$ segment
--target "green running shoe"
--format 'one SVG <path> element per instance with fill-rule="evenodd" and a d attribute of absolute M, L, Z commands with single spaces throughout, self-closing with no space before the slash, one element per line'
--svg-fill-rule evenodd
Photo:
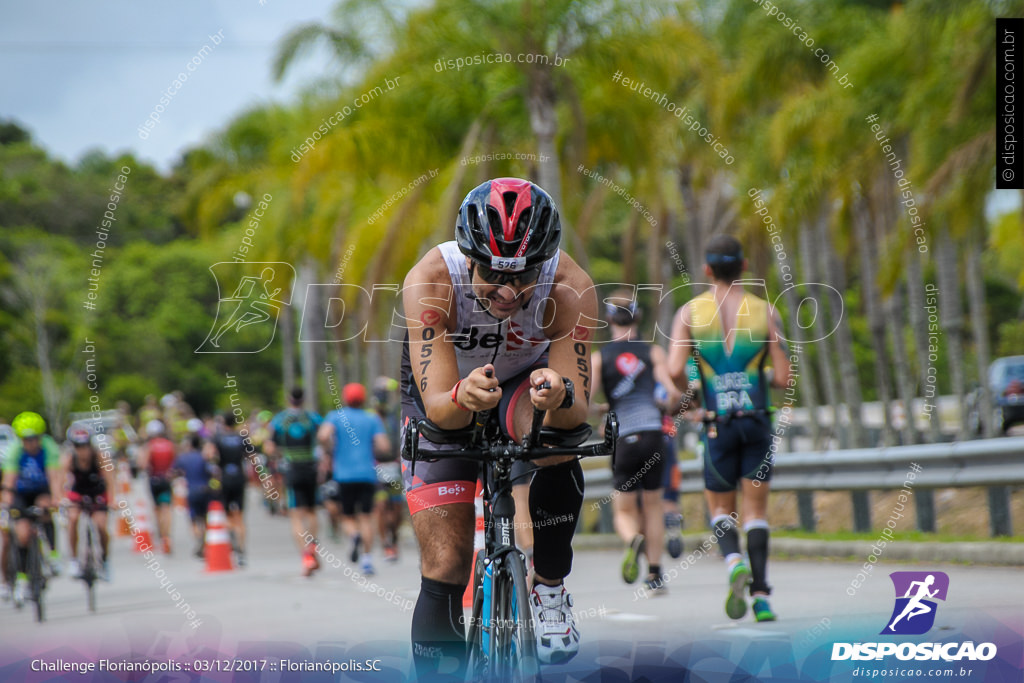
<path fill-rule="evenodd" d="M 639 559 L 644 549 L 644 539 L 643 535 L 639 534 L 634 537 L 627 550 L 623 561 L 621 570 L 623 580 L 628 584 L 633 584 L 638 579 L 640 571 Z"/>
<path fill-rule="evenodd" d="M 752 604 L 752 610 L 757 622 L 775 621 L 777 617 L 771 609 L 767 599 L 762 596 L 758 596 L 753 599 Z"/>
<path fill-rule="evenodd" d="M 750 571 L 744 562 L 740 561 L 733 568 L 730 573 L 729 582 L 730 587 L 725 606 L 726 613 L 729 618 L 735 620 L 741 619 L 746 613 L 747 605 L 744 595 L 747 585 L 751 579 Z"/>

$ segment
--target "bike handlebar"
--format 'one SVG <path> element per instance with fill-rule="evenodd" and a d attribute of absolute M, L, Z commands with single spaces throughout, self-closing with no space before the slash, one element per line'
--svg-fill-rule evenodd
<path fill-rule="evenodd" d="M 515 460 L 529 461 L 551 456 L 572 455 L 583 457 L 614 455 L 618 432 L 618 421 L 614 412 L 609 412 L 605 419 L 604 440 L 598 443 L 586 445 L 546 446 L 541 444 L 543 411 L 535 409 L 531 431 L 520 445 L 508 439 L 500 439 L 492 443 L 481 444 L 481 430 L 475 428 L 461 447 L 449 450 L 433 451 L 420 456 L 419 436 L 438 444 L 420 429 L 422 423 L 431 424 L 426 420 L 412 419 L 408 426 L 402 456 L 414 463 L 421 459 L 437 460 L 454 458 L 487 461 L 496 460 L 505 457 Z M 453 441 L 451 445 L 460 445 L 458 441 Z"/>

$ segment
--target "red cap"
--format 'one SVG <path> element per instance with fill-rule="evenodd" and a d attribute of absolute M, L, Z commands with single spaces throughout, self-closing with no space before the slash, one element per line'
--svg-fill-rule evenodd
<path fill-rule="evenodd" d="M 342 394 L 345 404 L 354 407 L 360 407 L 366 402 L 366 391 L 362 384 L 356 383 L 349 383 L 344 386 Z"/>

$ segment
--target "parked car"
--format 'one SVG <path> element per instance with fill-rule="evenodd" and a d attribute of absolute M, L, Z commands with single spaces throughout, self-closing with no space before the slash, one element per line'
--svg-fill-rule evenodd
<path fill-rule="evenodd" d="M 999 358 L 990 364 L 987 379 L 989 388 L 992 394 L 994 407 L 993 422 L 998 431 L 1004 435 L 1011 426 L 1024 423 L 1024 355 Z M 978 435 L 982 434 L 980 389 L 976 389 L 967 396 L 968 428 L 972 434 Z"/>

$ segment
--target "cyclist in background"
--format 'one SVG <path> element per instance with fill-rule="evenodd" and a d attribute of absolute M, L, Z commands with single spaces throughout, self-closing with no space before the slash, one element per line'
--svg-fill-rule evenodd
<path fill-rule="evenodd" d="M 207 443 L 206 448 L 212 450 L 205 454 L 207 460 L 216 464 L 218 468 L 221 485 L 220 493 L 226 510 L 227 524 L 239 566 L 245 566 L 246 530 L 244 518 L 244 509 L 246 485 L 246 476 L 244 468 L 245 450 L 244 441 L 237 428 L 237 421 L 232 411 L 224 411 L 224 425 Z"/>
<path fill-rule="evenodd" d="M 19 513 L 14 529 L 17 568 L 13 583 L 16 602 L 24 602 L 27 588 L 28 545 L 32 523 L 24 516 L 31 507 L 42 508 L 41 520 L 50 552 L 49 562 L 52 573 L 57 574 L 59 558 L 56 548 L 55 525 L 49 508 L 60 499 L 63 484 L 58 443 L 46 433 L 46 422 L 39 414 L 32 412 L 22 412 L 13 419 L 12 426 L 20 441 L 9 448 L 3 464 L 4 486 L 0 500 L 5 507 L 12 508 Z"/>
<path fill-rule="evenodd" d="M 352 562 L 359 561 L 361 573 L 369 575 L 374 573 L 371 556 L 373 536 L 372 512 L 377 480 L 374 455 L 388 456 L 391 446 L 379 415 L 362 409 L 366 399 L 366 389 L 359 383 L 350 383 L 343 386 L 342 397 L 347 407 L 331 412 L 320 427 L 317 437 L 324 448 L 336 486 L 336 498 L 327 504 L 333 517 L 340 511 L 342 527 L 352 540 L 353 546 L 351 557 Z"/>
<path fill-rule="evenodd" d="M 775 371 L 770 385 L 783 388 L 787 385 L 790 369 L 788 355 L 781 337 L 781 318 L 768 302 L 744 290 L 739 280 L 747 265 L 740 243 L 729 235 L 714 236 L 706 245 L 704 273 L 713 283 L 710 290 L 686 303 L 674 316 L 668 369 L 678 388 L 688 391 L 691 381 L 685 368 L 690 355 L 695 359 L 703 395 L 706 421 L 704 459 L 705 495 L 712 522 L 727 566 L 729 590 L 724 610 L 731 619 L 741 619 L 748 609 L 745 594 L 748 583 L 756 621 L 773 621 L 776 617 L 768 602 L 767 568 L 769 537 L 767 506 L 772 466 L 770 455 L 769 381 L 764 367 L 769 360 Z M 734 523 L 737 508 L 736 487 L 742 488 L 743 514 L 749 569 L 741 554 L 739 534 Z"/>
<path fill-rule="evenodd" d="M 556 207 L 545 190 L 523 179 L 501 178 L 485 182 L 466 195 L 456 220 L 455 239 L 432 249 L 406 275 L 403 298 L 408 335 L 402 351 L 402 422 L 424 417 L 443 430 L 459 430 L 471 424 L 474 412 L 496 409 L 498 421 L 513 440 L 529 432 L 533 408 L 545 411 L 544 425 L 572 431 L 585 422 L 590 398 L 590 329 L 598 322 L 592 279 L 560 249 L 561 227 Z M 407 497 L 421 556 L 421 587 L 412 622 L 413 657 L 420 677 L 437 676 L 440 667 L 457 661 L 453 676 L 460 676 L 465 667 L 465 633 L 461 599 L 472 571 L 475 488 L 481 465 L 475 461 L 445 459 L 432 462 L 417 463 L 414 479 L 407 463 L 402 463 Z M 567 456 L 537 459 L 529 496 L 531 518 L 558 521 L 534 527 L 533 607 L 539 659 L 544 663 L 565 662 L 579 651 L 579 637 L 564 581 L 572 566 L 572 541 L 583 499 L 583 477 L 578 458 Z M 423 440 L 422 450 L 446 448 Z"/>
<path fill-rule="evenodd" d="M 71 555 L 69 562 L 69 573 L 74 579 L 80 576 L 81 569 L 78 559 L 78 523 L 83 508 L 90 515 L 98 531 L 102 555 L 102 567 L 100 576 L 104 580 L 109 580 L 108 552 L 109 548 L 108 517 L 108 492 L 114 490 L 112 459 L 108 459 L 111 466 L 104 469 L 100 453 L 94 446 L 92 430 L 83 423 L 74 423 L 67 430 L 67 439 L 72 449 L 63 462 L 63 470 L 67 474 L 68 488 L 66 497 L 70 505 L 68 509 L 68 533 Z"/>
<path fill-rule="evenodd" d="M 605 300 L 605 313 L 612 339 L 593 354 L 594 391 L 603 386 L 611 410 L 618 416 L 620 427 L 613 472 L 614 488 L 617 493 L 613 495 L 614 525 L 618 534 L 628 546 L 621 568 L 622 579 L 627 583 L 634 583 L 640 575 L 640 555 L 646 555 L 648 567 L 645 587 L 652 595 L 661 595 L 667 591 L 662 578 L 660 561 L 664 537 L 664 518 L 662 510 L 662 477 L 665 464 L 665 452 L 660 411 L 655 401 L 655 382 L 672 383 L 667 374 L 665 352 L 660 346 L 638 340 L 640 313 L 632 291 L 620 291 Z M 637 504 L 636 490 L 641 490 L 642 513 Z"/>
<path fill-rule="evenodd" d="M 270 457 L 274 457 L 279 450 L 287 467 L 286 478 L 293 535 L 302 555 L 303 574 L 308 577 L 320 567 L 315 550 L 318 540 L 307 544 L 303 539 L 307 533 L 316 538 L 318 533 L 316 510 L 319 464 L 317 458 L 316 437 L 322 418 L 316 413 L 303 409 L 304 391 L 297 386 L 289 393 L 288 408 L 274 416 L 270 424 L 270 434 L 263 446 Z"/>
<path fill-rule="evenodd" d="M 149 487 L 154 504 L 158 535 L 161 539 L 162 551 L 166 554 L 171 554 L 172 494 L 172 477 L 170 471 L 175 460 L 176 450 L 174 444 L 164 436 L 165 426 L 161 420 L 152 420 L 145 425 L 147 440 L 142 449 L 139 461 L 139 469 L 147 473 L 149 480 Z"/>

